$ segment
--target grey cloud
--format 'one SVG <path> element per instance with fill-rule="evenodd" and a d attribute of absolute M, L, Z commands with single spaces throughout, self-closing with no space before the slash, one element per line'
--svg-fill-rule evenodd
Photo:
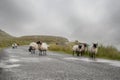
<path fill-rule="evenodd" d="M 1 22 L 0 23 L 4 24 L 2 25 L 5 25 L 0 27 L 5 27 L 9 25 L 11 28 L 12 26 L 14 30 L 14 28 L 20 28 L 15 26 L 15 25 L 24 23 L 28 21 L 29 22 L 31 17 L 29 12 L 29 15 L 28 12 L 21 8 L 21 6 L 17 5 L 18 3 L 15 4 L 15 0 L 1 0 L 0 3 L 0 18 L 1 16 L 0 20 Z"/>
<path fill-rule="evenodd" d="M 120 40 L 119 34 L 120 30 L 120 5 L 120 1 L 116 0 L 117 1 L 109 0 L 23 0 L 25 1 L 19 0 L 1 0 L 0 3 L 0 23 L 1 25 L 6 24 L 6 25 L 0 27 L 5 30 L 6 30 L 10 33 L 16 36 L 26 35 L 37 34 L 44 34 L 55 35 L 64 36 L 70 39 L 70 40 L 74 40 L 77 39 L 84 42 L 94 42 L 96 41 L 105 44 L 112 44 L 118 46 L 119 46 Z"/>

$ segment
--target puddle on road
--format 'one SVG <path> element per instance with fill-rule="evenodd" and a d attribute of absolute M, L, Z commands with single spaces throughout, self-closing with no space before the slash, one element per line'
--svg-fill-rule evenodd
<path fill-rule="evenodd" d="M 81 60 L 79 58 L 69 57 L 68 58 L 64 58 L 64 59 L 69 60 Z"/>
<path fill-rule="evenodd" d="M 54 59 L 50 58 L 41 57 L 39 58 L 22 58 L 19 60 L 26 62 L 37 62 L 46 61 L 50 61 Z"/>
<path fill-rule="evenodd" d="M 21 65 L 19 64 L 14 64 L 12 65 L 5 65 L 4 68 L 10 68 L 19 67 Z"/>
<path fill-rule="evenodd" d="M 118 67 L 120 67 L 120 62 L 114 62 L 110 63 L 110 65 Z"/>
<path fill-rule="evenodd" d="M 21 60 L 16 59 L 10 59 L 7 61 L 12 62 L 17 62 Z"/>
<path fill-rule="evenodd" d="M 101 59 L 97 59 L 97 62 L 104 63 L 108 63 L 108 64 L 116 67 L 120 67 L 120 61 L 110 60 Z"/>
<path fill-rule="evenodd" d="M 19 64 L 14 64 L 8 65 L 4 63 L 0 63 L 0 68 L 10 68 L 19 67 L 21 65 Z"/>
<path fill-rule="evenodd" d="M 20 60 L 23 62 L 39 62 L 39 59 L 37 58 L 21 58 Z"/>
<path fill-rule="evenodd" d="M 12 58 L 13 59 L 3 60 L 0 62 L 0 68 L 8 68 L 19 67 L 20 65 L 21 64 L 16 64 L 14 63 L 20 61 L 20 60 Z"/>
<path fill-rule="evenodd" d="M 14 58 L 18 58 L 18 56 L 11 55 L 8 57 Z"/>
<path fill-rule="evenodd" d="M 90 62 L 96 62 L 94 60 L 86 58 L 79 58 L 71 57 L 67 57 L 69 58 L 65 58 L 63 59 L 70 60 L 80 60 Z"/>
<path fill-rule="evenodd" d="M 108 63 L 108 64 L 116 67 L 120 67 L 120 61 L 108 60 L 103 59 L 99 59 L 93 60 L 89 58 L 78 58 L 72 57 L 68 57 L 63 59 L 70 60 L 77 60 L 75 61 L 79 60 L 89 62 L 95 62 L 104 63 Z"/>

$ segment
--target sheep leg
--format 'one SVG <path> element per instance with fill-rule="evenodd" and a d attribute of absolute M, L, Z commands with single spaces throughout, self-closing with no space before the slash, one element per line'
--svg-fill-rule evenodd
<path fill-rule="evenodd" d="M 42 51 L 43 55 L 45 55 L 45 51 L 44 50 Z"/>
<path fill-rule="evenodd" d="M 33 50 L 31 50 L 31 54 L 33 54 Z"/>
<path fill-rule="evenodd" d="M 81 56 L 83 56 L 83 51 L 80 52 Z"/>
<path fill-rule="evenodd" d="M 35 50 L 33 50 L 33 54 L 35 54 Z"/>
<path fill-rule="evenodd" d="M 42 50 L 39 50 L 39 56 L 42 55 Z"/>
<path fill-rule="evenodd" d="M 91 58 L 94 59 L 94 53 L 91 53 Z"/>
<path fill-rule="evenodd" d="M 46 54 L 46 49 L 44 52 L 45 56 Z"/>

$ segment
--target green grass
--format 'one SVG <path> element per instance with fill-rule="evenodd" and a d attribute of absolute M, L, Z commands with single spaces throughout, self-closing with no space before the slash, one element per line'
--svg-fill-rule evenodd
<path fill-rule="evenodd" d="M 98 57 L 103 58 L 116 60 L 120 60 L 120 53 L 115 47 L 111 46 L 103 47 L 105 46 L 100 46 L 98 50 L 99 50 L 97 56 Z"/>
<path fill-rule="evenodd" d="M 98 54 L 95 56 L 99 58 L 109 59 L 116 60 L 120 60 L 120 53 L 116 48 L 112 46 L 108 46 L 106 47 L 101 45 L 98 49 Z M 51 44 L 49 50 L 54 51 L 64 52 L 68 54 L 71 54 L 72 56 L 72 46 L 75 44 L 73 43 L 69 43 L 66 45 L 61 45 Z M 84 53 L 86 54 L 84 56 L 88 57 L 88 53 Z"/>
<path fill-rule="evenodd" d="M 73 48 L 71 46 L 63 45 L 50 44 L 49 50 L 54 51 L 64 52 L 67 53 L 71 54 L 72 52 L 71 48 Z"/>

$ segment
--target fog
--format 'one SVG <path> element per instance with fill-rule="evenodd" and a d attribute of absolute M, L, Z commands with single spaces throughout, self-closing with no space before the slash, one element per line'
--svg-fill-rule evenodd
<path fill-rule="evenodd" d="M 0 29 L 1 29 L 9 33 L 14 36 L 33 35 L 45 35 L 62 36 L 68 38 L 70 41 L 79 40 L 79 41 L 88 43 L 97 42 L 104 45 L 113 45 L 117 47 L 120 51 L 120 39 L 119 35 L 120 29 L 120 1 L 118 0 L 1 0 L 0 3 Z"/>

